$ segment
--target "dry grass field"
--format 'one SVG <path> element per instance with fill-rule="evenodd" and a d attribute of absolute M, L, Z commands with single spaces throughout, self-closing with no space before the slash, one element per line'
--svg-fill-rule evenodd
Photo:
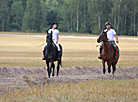
<path fill-rule="evenodd" d="M 50 84 L 48 83 L 42 85 L 34 86 L 29 86 L 25 88 L 16 88 L 10 89 L 10 84 L 6 86 L 1 84 L 0 87 L 0 92 L 2 90 L 8 92 L 8 94 L 3 94 L 0 98 L 0 102 L 103 102 L 138 102 L 138 80 L 130 77 L 134 76 L 138 77 L 138 73 L 132 73 L 130 75 L 128 71 L 127 76 L 125 72 L 117 75 L 125 75 L 130 78 L 122 80 L 109 80 L 90 80 L 83 82 L 80 81 L 76 83 L 71 82 L 59 83 Z M 21 66 L 25 68 L 31 68 L 36 67 L 45 66 L 45 62 L 41 60 L 42 56 L 42 47 L 37 47 L 45 42 L 45 37 L 39 36 L 21 36 L 5 35 L 1 35 L 2 34 L 8 34 L 27 35 L 29 33 L 1 32 L 0 35 L 0 66 L 4 66 L 8 68 L 7 66 L 13 66 L 11 67 Z M 62 62 L 64 68 L 68 68 L 72 66 L 102 66 L 101 61 L 97 58 L 99 55 L 99 47 L 96 47 L 97 43 L 95 38 L 91 37 L 99 37 L 95 35 L 83 34 L 79 35 L 75 34 L 71 34 L 70 36 L 74 35 L 78 37 L 76 38 L 66 37 L 70 35 L 61 33 L 60 42 L 63 47 L 63 55 Z M 138 66 L 138 37 L 133 37 L 119 36 L 119 43 L 118 45 L 120 49 L 120 58 L 117 66 L 125 67 L 134 66 Z M 70 77 L 71 76 L 59 76 L 59 79 L 65 77 L 64 79 Z M 106 77 L 100 73 L 98 77 L 105 77 L 102 79 L 106 79 Z M 45 34 L 38 33 L 28 35 L 43 35 Z M 76 80 L 80 80 L 78 73 Z M 90 38 L 83 38 L 83 37 L 87 36 Z M 0 82 L 3 76 L 1 74 Z M 111 74 L 106 76 L 111 77 Z M 54 81 L 54 78 L 49 79 Z M 72 76 L 76 76 L 73 73 Z M 83 74 L 80 74 L 80 78 L 81 76 Z M 81 36 L 82 38 L 79 38 Z"/>
<path fill-rule="evenodd" d="M 42 46 L 38 48 L 37 47 L 45 42 L 45 37 L 24 36 L 10 36 L 0 35 L 0 66 L 13 66 L 13 67 L 17 66 L 28 67 L 26 68 L 36 67 L 45 66 L 45 62 L 41 60 L 42 56 Z M 102 66 L 101 61 L 97 58 L 99 55 L 99 48 L 95 46 L 97 45 L 96 39 L 87 38 L 89 39 L 83 38 L 67 38 L 61 37 L 59 42 L 63 47 L 63 67 L 66 68 L 70 67 L 71 66 Z M 118 38 L 122 38 L 118 41 L 120 41 L 118 45 L 120 49 L 120 55 L 119 64 L 118 62 L 117 66 L 122 66 L 126 67 L 131 66 L 138 66 L 138 41 L 138 37 L 130 37 L 132 39 L 128 39 L 129 37 L 125 37 L 121 36 Z M 88 35 L 93 38 L 93 34 L 92 36 Z M 98 37 L 99 36 L 95 36 L 94 34 L 94 37 Z"/>
<path fill-rule="evenodd" d="M 47 84 L 44 86 L 31 87 L 26 89 L 15 89 L 14 91 L 7 95 L 3 95 L 0 99 L 3 100 L 0 102 L 137 102 L 138 100 L 138 80 L 98 80 L 90 81 L 90 80 L 86 82 L 85 83 L 81 82 L 77 84 L 73 83 L 55 84 L 54 86 L 53 84 L 49 85 Z"/>

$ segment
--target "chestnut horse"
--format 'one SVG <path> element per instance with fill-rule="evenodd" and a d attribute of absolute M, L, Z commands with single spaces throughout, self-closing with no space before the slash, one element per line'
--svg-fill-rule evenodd
<path fill-rule="evenodd" d="M 113 57 L 113 52 L 111 44 L 108 42 L 107 33 L 109 31 L 104 32 L 103 30 L 102 32 L 97 40 L 98 44 L 99 43 L 103 41 L 103 49 L 101 54 L 102 58 L 103 68 L 103 73 L 104 75 L 106 71 L 105 66 L 105 62 L 107 62 L 108 67 L 108 71 L 110 74 L 111 70 L 111 64 L 112 66 L 113 70 L 112 73 L 114 77 L 114 73 L 116 69 L 116 65 L 118 61 L 119 57 L 119 50 L 118 46 L 117 49 L 116 53 L 117 51 L 116 58 L 115 60 Z"/>

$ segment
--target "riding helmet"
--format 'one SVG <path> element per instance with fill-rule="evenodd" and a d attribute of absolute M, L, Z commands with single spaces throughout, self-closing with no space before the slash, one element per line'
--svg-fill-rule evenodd
<path fill-rule="evenodd" d="M 52 22 L 52 27 L 54 24 L 58 24 L 56 22 Z"/>
<path fill-rule="evenodd" d="M 111 23 L 110 22 L 106 22 L 105 25 L 106 26 L 107 25 L 111 25 Z"/>

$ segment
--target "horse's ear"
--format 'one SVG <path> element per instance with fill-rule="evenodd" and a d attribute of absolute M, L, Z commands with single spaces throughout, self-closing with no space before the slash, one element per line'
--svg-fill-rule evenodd
<path fill-rule="evenodd" d="M 104 31 L 106 30 L 103 30 L 103 33 L 107 34 L 108 30 Z"/>
<path fill-rule="evenodd" d="M 107 29 L 105 33 L 108 34 L 106 33 L 110 30 Z"/>
<path fill-rule="evenodd" d="M 47 29 L 47 34 L 49 34 L 48 31 Z"/>

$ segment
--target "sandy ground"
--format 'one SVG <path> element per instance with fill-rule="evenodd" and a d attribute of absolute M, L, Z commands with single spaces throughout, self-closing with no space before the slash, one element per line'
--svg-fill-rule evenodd
<path fill-rule="evenodd" d="M 110 72 L 110 75 L 106 70 L 106 74 L 104 76 L 102 73 L 102 67 L 89 67 L 85 66 L 79 67 L 75 66 L 68 68 L 62 68 L 61 67 L 58 78 L 56 75 L 56 68 L 55 70 L 55 74 L 54 78 L 52 75 L 50 79 L 48 78 L 47 71 L 45 67 L 33 68 L 23 68 L 19 66 L 17 67 L 5 67 L 1 66 L 0 69 L 0 84 L 6 86 L 10 86 L 10 88 L 21 88 L 34 85 L 45 85 L 46 83 L 51 84 L 64 83 L 68 83 L 72 82 L 76 83 L 80 82 L 84 82 L 88 80 L 111 80 L 109 79 L 114 80 L 133 79 L 138 79 L 138 67 L 134 66 L 135 67 L 117 67 L 117 69 L 114 78 L 113 76 Z M 6 91 L 1 89 L 0 90 L 0 94 L 6 93 Z"/>

